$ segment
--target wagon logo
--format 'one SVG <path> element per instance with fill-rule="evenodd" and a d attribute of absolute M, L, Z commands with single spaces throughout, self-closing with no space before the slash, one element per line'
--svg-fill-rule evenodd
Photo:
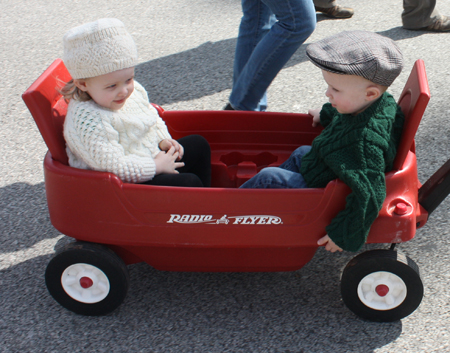
<path fill-rule="evenodd" d="M 214 218 L 213 215 L 191 215 L 187 214 L 183 215 L 177 214 L 171 214 L 169 219 L 166 223 L 193 224 L 228 224 L 251 225 L 277 225 L 283 223 L 281 218 L 276 216 L 270 215 L 254 215 L 232 216 L 228 217 L 225 215 L 219 218 Z"/>

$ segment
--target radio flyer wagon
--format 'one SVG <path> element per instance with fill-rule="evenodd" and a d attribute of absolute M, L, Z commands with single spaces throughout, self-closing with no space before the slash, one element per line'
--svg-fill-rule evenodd
<path fill-rule="evenodd" d="M 325 228 L 345 205 L 345 198 L 351 190 L 338 179 L 319 189 L 237 189 L 240 185 L 266 166 L 279 166 L 299 145 L 309 145 L 322 129 L 311 127 L 311 117 L 305 114 L 227 111 L 165 111 L 156 105 L 173 138 L 178 139 L 186 135 L 199 134 L 205 137 L 212 147 L 212 188 L 191 188 L 141 185 L 125 183 L 111 173 L 77 169 L 69 166 L 62 132 L 67 106 L 56 89 L 57 79 L 68 81 L 71 77 L 59 58 L 32 84 L 23 97 L 49 149 L 44 160 L 45 186 L 51 222 L 57 230 L 75 240 L 57 252 L 47 266 L 45 278 L 49 292 L 62 306 L 76 313 L 86 315 L 101 315 L 111 312 L 123 302 L 129 285 L 127 265 L 144 261 L 156 269 L 168 271 L 291 271 L 299 269 L 311 260 L 318 248 L 317 240 L 326 234 Z M 423 287 L 418 268 L 412 260 L 395 250 L 395 245 L 412 239 L 417 229 L 425 225 L 430 214 L 449 192 L 449 161 L 422 187 L 418 181 L 414 137 L 430 96 L 423 61 L 417 60 L 399 101 L 407 120 L 393 170 L 386 174 L 387 197 L 367 239 L 368 243 L 391 244 L 390 248 L 363 252 L 351 260 L 343 271 L 341 282 L 342 298 L 350 310 L 365 319 L 377 321 L 394 321 L 411 314 L 419 305 L 423 296 Z"/>

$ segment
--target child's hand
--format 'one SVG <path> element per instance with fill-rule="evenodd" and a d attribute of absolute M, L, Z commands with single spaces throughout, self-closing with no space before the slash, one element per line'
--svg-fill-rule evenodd
<path fill-rule="evenodd" d="M 183 162 L 176 162 L 179 158 L 179 152 L 176 151 L 174 145 L 168 149 L 168 152 L 160 151 L 154 159 L 156 166 L 156 170 L 155 175 L 164 173 L 169 174 L 176 174 L 180 173 L 175 169 L 185 166 Z"/>
<path fill-rule="evenodd" d="M 313 121 L 312 126 L 314 127 L 319 125 L 320 123 L 320 109 L 310 109 L 309 111 L 308 109 L 308 114 L 312 116 L 313 117 Z"/>
<path fill-rule="evenodd" d="M 318 240 L 317 244 L 320 246 L 326 244 L 325 247 L 326 250 L 331 252 L 333 253 L 337 251 L 343 252 L 342 251 L 344 250 L 338 246 L 330 239 L 328 235 L 325 236 Z"/>
<path fill-rule="evenodd" d="M 178 152 L 179 155 L 178 160 L 181 160 L 184 154 L 184 149 L 182 145 L 178 143 L 179 142 L 173 139 L 164 139 L 159 143 L 159 147 L 161 150 L 162 151 L 168 151 L 172 146 L 174 147 L 176 152 Z"/>

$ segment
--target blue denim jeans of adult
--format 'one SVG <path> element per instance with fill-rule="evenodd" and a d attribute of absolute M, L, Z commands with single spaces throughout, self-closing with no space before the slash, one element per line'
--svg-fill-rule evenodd
<path fill-rule="evenodd" d="M 267 106 L 266 90 L 279 72 L 295 52 L 314 30 L 316 25 L 316 15 L 313 0 L 242 0 L 243 16 L 241 20 L 236 48 L 234 63 L 233 88 L 229 100 L 233 108 L 237 110 L 253 110 L 264 111 Z"/>
<path fill-rule="evenodd" d="M 302 146 L 297 148 L 285 162 L 278 167 L 268 167 L 263 169 L 256 175 L 241 186 L 241 188 L 307 188 L 306 182 L 300 172 L 302 157 L 311 150 L 311 146 Z"/>

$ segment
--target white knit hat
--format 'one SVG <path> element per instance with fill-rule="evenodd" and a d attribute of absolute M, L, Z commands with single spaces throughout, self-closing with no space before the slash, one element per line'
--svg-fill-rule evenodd
<path fill-rule="evenodd" d="M 124 25 L 120 20 L 112 18 L 105 18 L 73 28 L 66 33 L 63 39 L 64 45 L 64 50 L 63 61 L 73 79 L 80 79 L 98 76 L 119 70 L 135 66 L 138 60 L 136 44 L 131 36 L 126 30 Z"/>

